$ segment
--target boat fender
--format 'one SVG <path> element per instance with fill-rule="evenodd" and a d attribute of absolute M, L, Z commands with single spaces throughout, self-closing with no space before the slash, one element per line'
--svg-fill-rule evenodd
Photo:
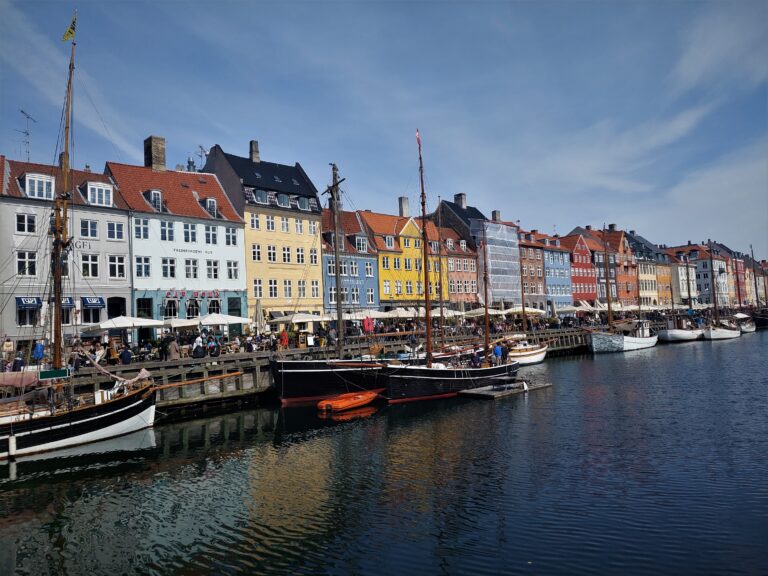
<path fill-rule="evenodd" d="M 530 389 L 529 388 L 527 381 L 523 380 L 522 382 L 523 388 L 526 392 Z"/>

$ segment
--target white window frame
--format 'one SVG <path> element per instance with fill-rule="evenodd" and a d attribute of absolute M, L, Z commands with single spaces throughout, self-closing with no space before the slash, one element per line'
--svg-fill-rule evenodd
<path fill-rule="evenodd" d="M 91 219 L 80 219 L 80 238 L 99 239 L 98 228 L 98 221 Z M 84 234 L 84 224 L 87 224 L 87 234 Z"/>
<path fill-rule="evenodd" d="M 198 259 L 185 259 L 185 279 L 198 279 Z"/>
<path fill-rule="evenodd" d="M 126 277 L 125 255 L 108 255 L 107 267 L 108 271 L 108 279 L 125 279 Z M 113 267 L 115 272 L 113 275 Z M 123 274 L 120 274 L 121 270 Z"/>
<path fill-rule="evenodd" d="M 111 185 L 103 183 L 88 183 L 88 203 L 96 206 L 113 207 L 112 198 L 113 189 Z"/>
<path fill-rule="evenodd" d="M 125 239 L 124 226 L 124 222 L 111 221 L 107 221 L 107 241 L 122 241 Z M 112 227 L 112 230 L 109 228 Z"/>
<path fill-rule="evenodd" d="M 48 200 L 54 200 L 55 177 L 40 174 L 27 174 L 25 181 L 25 189 L 27 197 Z M 41 190 L 38 191 L 38 183 L 40 183 Z"/>
<path fill-rule="evenodd" d="M 161 260 L 161 274 L 162 278 L 176 278 L 176 258 L 164 257 Z"/>
<path fill-rule="evenodd" d="M 16 234 L 37 234 L 36 214 L 22 213 L 16 213 Z"/>
<path fill-rule="evenodd" d="M 135 274 L 136 278 L 149 278 L 151 274 L 151 258 L 147 256 L 135 256 Z"/>
<path fill-rule="evenodd" d="M 191 223 L 183 223 L 183 239 L 185 243 L 197 243 L 197 224 Z"/>

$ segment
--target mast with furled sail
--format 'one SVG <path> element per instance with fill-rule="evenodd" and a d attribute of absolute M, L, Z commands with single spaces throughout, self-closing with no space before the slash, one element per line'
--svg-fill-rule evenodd
<path fill-rule="evenodd" d="M 424 174 L 421 143 L 420 135 L 417 128 L 416 136 L 419 158 L 419 169 L 421 196 L 422 224 L 422 245 L 423 263 L 422 267 L 424 279 L 425 311 L 426 333 L 426 346 L 425 350 L 427 367 L 431 367 L 432 363 L 432 344 L 431 321 L 430 296 L 429 271 L 429 251 L 428 238 L 426 224 L 426 197 L 424 185 Z"/>

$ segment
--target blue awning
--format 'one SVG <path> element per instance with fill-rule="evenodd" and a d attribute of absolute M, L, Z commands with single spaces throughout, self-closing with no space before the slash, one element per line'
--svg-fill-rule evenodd
<path fill-rule="evenodd" d="M 16 303 L 18 309 L 39 309 L 42 305 L 42 301 L 40 297 L 16 297 Z"/>
<path fill-rule="evenodd" d="M 102 297 L 81 297 L 83 308 L 88 309 L 104 308 L 105 304 Z"/>
<path fill-rule="evenodd" d="M 62 308 L 69 309 L 76 307 L 74 301 L 72 297 L 62 297 Z"/>

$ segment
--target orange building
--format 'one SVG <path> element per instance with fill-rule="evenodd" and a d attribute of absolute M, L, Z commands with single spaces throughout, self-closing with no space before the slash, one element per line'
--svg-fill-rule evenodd
<path fill-rule="evenodd" d="M 617 296 L 622 305 L 638 305 L 637 268 L 637 263 L 631 248 L 623 230 L 617 230 L 616 224 L 610 224 L 607 230 L 592 230 L 593 234 L 602 239 L 612 248 L 616 251 L 616 270 Z"/>

